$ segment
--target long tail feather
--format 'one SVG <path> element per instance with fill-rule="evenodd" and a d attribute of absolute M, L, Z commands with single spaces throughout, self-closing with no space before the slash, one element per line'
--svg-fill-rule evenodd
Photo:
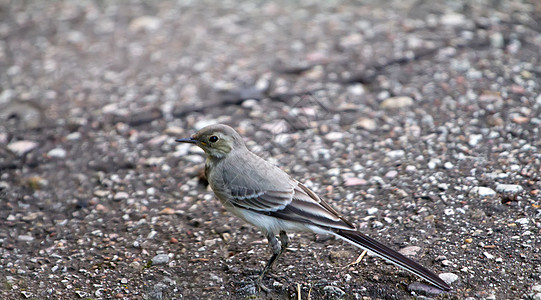
<path fill-rule="evenodd" d="M 331 229 L 333 234 L 363 249 L 370 251 L 376 255 L 410 272 L 426 280 L 441 289 L 447 291 L 451 289 L 449 285 L 432 272 L 419 264 L 394 250 L 367 236 L 357 231 L 340 229 Z"/>

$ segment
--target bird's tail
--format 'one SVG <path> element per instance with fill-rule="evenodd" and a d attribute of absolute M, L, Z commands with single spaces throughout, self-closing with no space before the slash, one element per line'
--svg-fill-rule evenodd
<path fill-rule="evenodd" d="M 426 280 L 437 287 L 446 291 L 451 289 L 449 285 L 431 271 L 394 250 L 367 236 L 355 230 L 335 229 L 331 229 L 331 232 L 335 235 L 363 249 L 367 250 L 391 263 L 396 265 Z"/>

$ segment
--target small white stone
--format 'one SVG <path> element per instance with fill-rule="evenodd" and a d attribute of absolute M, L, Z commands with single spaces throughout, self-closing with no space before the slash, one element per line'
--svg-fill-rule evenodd
<path fill-rule="evenodd" d="M 470 193 L 476 195 L 483 197 L 496 195 L 496 193 L 493 189 L 486 187 L 479 186 L 471 189 Z"/>
<path fill-rule="evenodd" d="M 141 16 L 137 18 L 136 18 L 130 22 L 129 27 L 130 31 L 134 32 L 145 31 L 154 31 L 160 28 L 161 26 L 161 21 L 159 18 L 152 16 Z"/>
<path fill-rule="evenodd" d="M 356 125 L 366 130 L 372 131 L 377 129 L 377 124 L 375 120 L 371 118 L 361 118 L 357 121 Z"/>
<path fill-rule="evenodd" d="M 67 140 L 72 141 L 79 140 L 81 137 L 81 133 L 77 132 L 73 132 L 69 134 L 66 137 Z"/>
<path fill-rule="evenodd" d="M 47 154 L 48 157 L 55 158 L 65 158 L 66 156 L 66 150 L 65 150 L 61 148 L 57 148 L 50 150 Z"/>
<path fill-rule="evenodd" d="M 459 279 L 459 276 L 453 273 L 441 273 L 443 274 L 439 274 L 439 277 L 448 284 L 451 284 Z"/>
<path fill-rule="evenodd" d="M 440 21 L 442 25 L 451 26 L 458 26 L 463 24 L 467 21 L 464 15 L 456 13 L 448 13 L 442 16 L 441 15 Z"/>
<path fill-rule="evenodd" d="M 491 254 L 485 251 L 484 253 L 483 251 L 484 256 L 489 259 L 494 259 L 494 255 Z"/>
<path fill-rule="evenodd" d="M 401 96 L 397 97 L 393 97 L 385 99 L 380 105 L 381 108 L 386 109 L 398 109 L 408 107 L 414 104 L 414 100 L 410 97 L 404 96 Z"/>
<path fill-rule="evenodd" d="M 392 170 L 388 171 L 385 175 L 386 178 L 395 178 L 398 174 L 399 173 L 395 170 Z"/>
<path fill-rule="evenodd" d="M 399 252 L 400 253 L 405 256 L 411 257 L 415 257 L 421 250 L 421 247 L 417 246 L 407 246 L 407 247 L 400 249 Z"/>
<path fill-rule="evenodd" d="M 468 142 L 471 147 L 476 146 L 482 140 L 483 136 L 480 134 L 473 134 L 469 136 L 469 140 Z"/>
<path fill-rule="evenodd" d="M 127 199 L 129 196 L 129 194 L 125 192 L 119 192 L 115 194 L 114 199 L 114 200 L 118 201 Z"/>
<path fill-rule="evenodd" d="M 444 210 L 444 214 L 448 216 L 453 215 L 454 215 L 454 210 L 451 208 L 446 209 Z"/>
<path fill-rule="evenodd" d="M 451 162 L 447 162 L 444 164 L 444 168 L 446 169 L 450 169 L 454 168 L 454 166 Z"/>
<path fill-rule="evenodd" d="M 440 190 L 444 191 L 448 189 L 449 188 L 449 184 L 445 183 L 440 183 L 437 185 Z"/>
<path fill-rule="evenodd" d="M 152 258 L 152 265 L 163 265 L 168 263 L 169 261 L 169 256 L 166 254 L 158 254 Z"/>
<path fill-rule="evenodd" d="M 147 239 L 153 239 L 158 233 L 156 231 L 152 230 L 147 236 Z"/>
<path fill-rule="evenodd" d="M 371 207 L 373 208 L 368 208 L 367 210 L 367 214 L 369 215 L 373 215 L 377 213 L 378 209 L 379 208 Z"/>
<path fill-rule="evenodd" d="M 393 150 L 388 152 L 387 151 L 386 156 L 387 156 L 391 159 L 395 160 L 398 159 L 405 157 L 405 153 L 406 154 L 404 150 Z"/>
<path fill-rule="evenodd" d="M 151 187 L 146 190 L 146 194 L 151 196 L 154 195 L 155 195 L 156 191 L 157 190 L 153 187 Z"/>
<path fill-rule="evenodd" d="M 417 168 L 416 167 L 412 165 L 408 165 L 407 167 L 406 165 L 406 172 L 411 173 L 415 172 L 416 170 L 417 172 Z"/>
<path fill-rule="evenodd" d="M 20 140 L 22 141 L 18 141 L 8 144 L 7 148 L 14 153 L 19 156 L 22 156 L 36 148 L 39 144 L 37 142 L 25 140 Z"/>
<path fill-rule="evenodd" d="M 516 220 L 515 219 L 515 223 L 522 224 L 520 225 L 525 225 L 529 223 L 529 219 L 527 218 L 521 218 Z"/>
<path fill-rule="evenodd" d="M 361 178 L 355 177 L 349 177 L 351 178 L 346 178 L 344 181 L 344 185 L 347 186 L 351 186 L 364 185 L 368 182 L 367 181 Z"/>
<path fill-rule="evenodd" d="M 20 241 L 26 242 L 30 242 L 34 240 L 34 237 L 29 235 L 19 235 L 17 239 Z"/>
<path fill-rule="evenodd" d="M 339 132 L 331 132 L 325 135 L 325 139 L 328 141 L 337 141 L 342 139 L 344 135 L 343 133 Z"/>
<path fill-rule="evenodd" d="M 523 187 L 519 185 L 511 184 L 498 184 L 496 187 L 496 191 L 500 192 L 501 193 L 512 193 L 514 194 L 519 193 L 523 191 Z"/>

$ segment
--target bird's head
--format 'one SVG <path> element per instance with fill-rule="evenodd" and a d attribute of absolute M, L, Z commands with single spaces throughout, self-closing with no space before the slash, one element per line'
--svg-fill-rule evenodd
<path fill-rule="evenodd" d="M 189 138 L 177 139 L 175 140 L 176 142 L 191 143 L 198 146 L 204 150 L 208 157 L 215 159 L 219 159 L 224 157 L 234 150 L 244 149 L 245 145 L 240 135 L 231 127 L 223 124 L 213 124 L 205 127 L 198 131 Z"/>

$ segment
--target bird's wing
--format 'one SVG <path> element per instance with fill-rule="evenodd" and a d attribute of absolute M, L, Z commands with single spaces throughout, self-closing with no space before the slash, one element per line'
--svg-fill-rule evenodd
<path fill-rule="evenodd" d="M 293 179 L 289 179 L 294 185 L 294 189 L 291 203 L 281 209 L 269 213 L 269 215 L 285 220 L 299 222 L 304 224 L 313 225 L 327 229 L 332 228 L 338 229 L 338 228 L 351 230 L 356 228 L 352 223 L 345 219 L 327 203 L 316 194 L 301 183 Z"/>
<path fill-rule="evenodd" d="M 230 204 L 239 208 L 247 209 L 265 215 L 272 216 L 285 221 L 291 221 L 307 225 L 313 225 L 327 229 L 331 228 L 340 229 L 355 229 L 354 225 L 345 219 L 327 203 L 308 188 L 277 167 L 254 155 L 233 158 L 228 165 L 222 167 L 220 183 L 214 185 L 225 188 L 222 194 L 227 196 L 227 200 Z"/>
<path fill-rule="evenodd" d="M 221 172 L 216 172 L 221 175 L 212 190 L 218 190 L 218 194 L 222 190 L 224 197 L 231 205 L 241 208 L 264 213 L 281 210 L 292 202 L 294 191 L 294 186 L 289 180 L 289 176 L 280 169 L 254 155 L 255 156 L 245 156 L 238 159 L 233 163 L 226 166 L 222 166 Z"/>

